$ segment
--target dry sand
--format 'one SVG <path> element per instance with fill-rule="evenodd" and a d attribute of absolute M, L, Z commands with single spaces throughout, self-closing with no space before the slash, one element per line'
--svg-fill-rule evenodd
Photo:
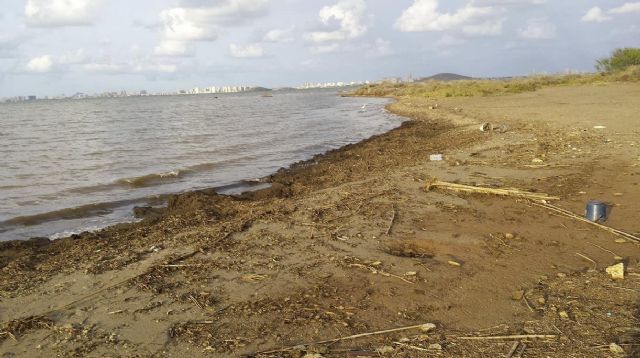
<path fill-rule="evenodd" d="M 640 84 L 613 84 L 577 87 L 557 87 L 519 95 L 438 100 L 439 109 L 429 109 L 436 101 L 405 98 L 390 106 L 390 110 L 413 119 L 396 130 L 292 166 L 269 177 L 274 187 L 236 199 L 205 191 L 176 196 L 161 216 L 49 243 L 45 240 L 5 243 L 0 246 L 0 351 L 6 356 L 232 356 L 317 357 L 370 356 L 399 357 L 507 357 L 598 357 L 639 354 L 640 267 L 638 245 L 582 222 L 559 216 L 520 199 L 423 189 L 430 179 L 496 187 L 512 187 L 558 195 L 557 205 L 581 215 L 589 198 L 607 201 L 613 208 L 607 225 L 633 233 L 639 233 L 640 191 Z M 324 344 L 300 344 L 433 322 L 436 328 L 427 333 L 414 329 Z M 626 279 L 613 282 L 604 268 L 624 261 Z M 554 337 L 465 340 L 465 336 L 545 335 Z M 508 125 L 506 132 L 480 133 L 482 121 Z M 429 162 L 429 154 L 444 153 L 445 161 Z M 268 354 L 257 353 L 291 346 L 298 347 Z"/>

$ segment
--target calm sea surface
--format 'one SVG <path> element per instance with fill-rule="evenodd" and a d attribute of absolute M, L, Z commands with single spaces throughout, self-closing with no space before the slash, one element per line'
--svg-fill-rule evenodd
<path fill-rule="evenodd" d="M 6 104 L 0 104 L 0 240 L 23 239 L 38 236 L 56 238 L 87 230 L 93 230 L 115 223 L 133 220 L 131 209 L 136 205 L 161 205 L 160 196 L 195 189 L 216 187 L 227 193 L 245 190 L 244 181 L 265 176 L 292 163 L 349 143 L 353 143 L 399 126 L 402 119 L 386 112 L 384 99 L 342 98 L 333 90 L 274 92 L 272 97 L 263 97 L 255 93 L 211 96 L 205 95 L 46 101 Z"/>

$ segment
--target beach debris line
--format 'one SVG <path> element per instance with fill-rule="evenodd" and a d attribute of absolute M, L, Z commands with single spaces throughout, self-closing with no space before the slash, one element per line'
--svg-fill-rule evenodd
<path fill-rule="evenodd" d="M 440 181 L 434 178 L 433 180 L 427 182 L 425 186 L 425 191 L 430 191 L 433 189 L 442 189 L 456 192 L 473 193 L 489 194 L 501 196 L 505 196 L 523 198 L 533 200 L 550 200 L 559 200 L 559 197 L 543 193 L 536 193 L 514 188 L 509 188 L 505 189 L 501 188 L 492 188 L 466 185 Z"/>

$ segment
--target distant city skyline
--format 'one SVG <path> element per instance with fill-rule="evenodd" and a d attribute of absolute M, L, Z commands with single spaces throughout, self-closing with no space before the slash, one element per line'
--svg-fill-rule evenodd
<path fill-rule="evenodd" d="M 553 73 L 569 70 L 592 71 L 596 59 L 608 54 L 616 47 L 640 47 L 640 1 L 588 0 L 577 2 L 542 0 L 369 0 L 95 0 L 5 0 L 0 11 L 0 97 L 36 95 L 40 96 L 74 92 L 97 93 L 113 90 L 137 91 L 144 89 L 154 92 L 220 83 L 248 83 L 268 87 L 285 87 L 307 82 L 336 82 L 346 79 L 376 79 L 413 73 L 417 78 L 444 71 L 465 75 L 498 77 L 542 72 Z"/>
<path fill-rule="evenodd" d="M 0 97 L 0 103 L 40 100 L 73 99 L 98 98 L 130 97 L 143 96 L 184 95 L 214 94 L 237 93 L 255 91 L 266 91 L 286 89 L 295 89 L 299 90 L 325 88 L 338 88 L 368 84 L 372 82 L 367 80 L 365 81 L 349 81 L 305 83 L 301 85 L 275 88 L 268 88 L 260 86 L 236 85 L 195 87 L 187 89 L 180 89 L 155 91 L 148 91 L 144 89 L 132 91 L 120 90 L 110 90 L 94 93 L 74 92 L 70 94 L 63 93 L 59 94 L 51 94 L 42 96 L 32 95 L 20 95 L 5 97 Z M 390 80 L 396 82 L 407 80 L 400 78 L 384 78 L 383 80 Z"/>
<path fill-rule="evenodd" d="M 125 90 L 109 90 L 91 93 L 78 92 L 53 94 L 39 96 L 31 94 L 25 95 L 26 94 L 4 97 L 0 97 L 0 103 L 30 101 L 37 100 L 70 99 L 98 98 L 113 97 L 150 96 L 175 95 L 221 94 L 228 93 L 233 93 L 287 89 L 296 89 L 301 90 L 305 89 L 336 88 L 368 84 L 372 82 L 367 80 L 365 81 L 349 81 L 327 82 L 307 82 L 301 85 L 272 88 L 252 85 L 232 85 L 214 86 L 194 87 L 186 89 L 161 90 L 157 91 L 149 91 L 145 89 L 129 91 Z M 393 78 L 392 81 L 402 81 L 402 78 Z M 382 80 L 389 80 L 388 78 Z"/>

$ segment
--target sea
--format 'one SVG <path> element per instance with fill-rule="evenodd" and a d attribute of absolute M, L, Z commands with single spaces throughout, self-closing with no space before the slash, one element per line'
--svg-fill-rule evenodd
<path fill-rule="evenodd" d="M 404 119 L 385 111 L 388 99 L 341 97 L 337 90 L 272 91 L 268 97 L 259 93 L 215 94 L 55 100 L 42 100 L 0 104 L 0 241 L 45 237 L 55 239 L 86 231 L 97 230 L 113 224 L 135 221 L 132 211 L 134 206 L 163 206 L 168 195 L 206 188 L 216 188 L 222 194 L 234 194 L 267 186 L 258 180 L 294 163 L 398 127 Z"/>

